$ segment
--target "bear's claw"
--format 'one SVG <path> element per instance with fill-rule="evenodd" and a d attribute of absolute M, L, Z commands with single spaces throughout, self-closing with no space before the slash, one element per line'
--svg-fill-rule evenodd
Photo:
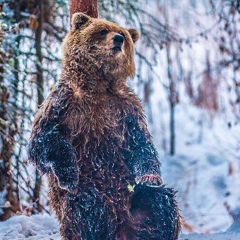
<path fill-rule="evenodd" d="M 143 174 L 145 175 L 141 176 L 136 179 L 136 183 L 139 184 L 146 185 L 150 187 L 161 187 L 163 186 L 163 182 L 160 176 L 161 175 L 153 174 Z"/>

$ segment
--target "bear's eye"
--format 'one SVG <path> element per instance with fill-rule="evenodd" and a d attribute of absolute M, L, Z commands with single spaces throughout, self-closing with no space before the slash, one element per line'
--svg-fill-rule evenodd
<path fill-rule="evenodd" d="M 106 35 L 108 32 L 109 31 L 105 29 L 100 32 L 102 36 L 103 35 Z"/>

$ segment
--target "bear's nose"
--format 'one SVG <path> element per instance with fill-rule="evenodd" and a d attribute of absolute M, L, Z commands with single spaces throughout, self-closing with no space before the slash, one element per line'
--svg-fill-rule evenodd
<path fill-rule="evenodd" d="M 116 46 L 122 46 L 122 45 L 124 41 L 124 36 L 120 34 L 115 34 L 117 35 L 114 35 L 113 39 L 115 47 Z"/>

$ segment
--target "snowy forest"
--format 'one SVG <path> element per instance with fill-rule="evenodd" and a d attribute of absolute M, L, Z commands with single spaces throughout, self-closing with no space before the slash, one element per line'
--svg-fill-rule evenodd
<path fill-rule="evenodd" d="M 182 234 L 196 233 L 207 234 L 223 232 L 236 224 L 236 229 L 240 233 L 240 56 L 240 0 L 180 0 L 98 0 L 99 17 L 116 23 L 125 27 L 134 27 L 140 32 L 140 39 L 136 44 L 135 55 L 136 75 L 127 82 L 141 99 L 150 131 L 159 154 L 159 159 L 162 165 L 162 174 L 165 184 L 177 190 L 177 198 L 182 217 Z M 33 121 L 37 110 L 59 79 L 62 55 L 61 44 L 70 27 L 69 18 L 69 0 L 0 0 L 0 239 L 12 239 L 13 235 L 9 238 L 1 223 L 14 216 L 32 216 L 35 221 L 48 221 L 53 224 L 47 217 L 53 214 L 48 202 L 48 188 L 46 180 L 28 160 L 27 148 Z M 44 218 L 40 219 L 43 213 Z"/>

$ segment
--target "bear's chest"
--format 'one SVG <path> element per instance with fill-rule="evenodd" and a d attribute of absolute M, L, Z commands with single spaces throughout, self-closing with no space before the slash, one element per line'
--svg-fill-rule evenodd
<path fill-rule="evenodd" d="M 112 97 L 106 98 L 99 98 L 95 101 L 82 101 L 77 108 L 74 109 L 75 112 L 70 114 L 72 116 L 76 116 L 76 118 L 71 120 L 72 123 L 71 130 L 73 137 L 72 143 L 77 151 L 78 155 L 81 174 L 81 180 L 85 182 L 94 180 L 95 184 L 99 183 L 99 188 L 105 186 L 116 188 L 116 185 L 124 185 L 125 190 L 129 180 L 129 171 L 126 165 L 125 152 L 127 151 L 125 146 L 126 142 L 126 133 L 127 131 L 125 121 L 127 114 L 127 108 L 123 100 Z"/>
<path fill-rule="evenodd" d="M 97 96 L 93 98 L 83 98 L 72 107 L 71 112 L 68 112 L 66 122 L 70 128 L 71 134 L 75 143 L 80 137 L 82 142 L 84 139 L 84 144 L 90 141 L 96 141 L 100 142 L 107 139 L 110 141 L 116 138 L 122 138 L 123 131 L 124 125 L 124 120 L 126 116 L 126 108 L 124 102 L 120 99 L 116 97 L 104 96 Z"/>

